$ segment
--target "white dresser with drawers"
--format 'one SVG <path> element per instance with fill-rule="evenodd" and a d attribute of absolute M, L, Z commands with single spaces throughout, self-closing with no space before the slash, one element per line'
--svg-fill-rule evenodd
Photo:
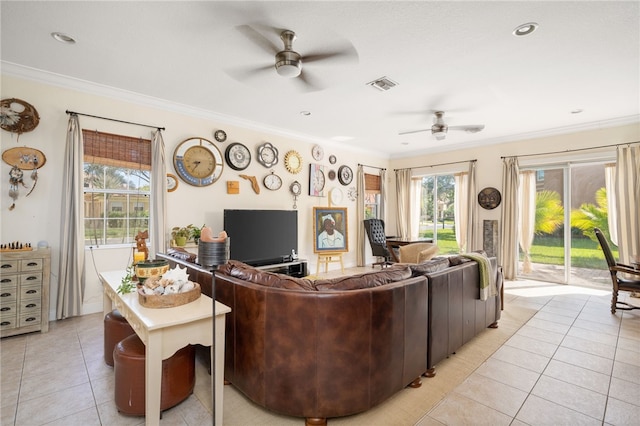
<path fill-rule="evenodd" d="M 11 336 L 36 331 L 47 332 L 49 327 L 49 292 L 50 270 L 50 248 L 41 248 L 33 251 L 6 251 L 0 252 L 0 337 Z"/>

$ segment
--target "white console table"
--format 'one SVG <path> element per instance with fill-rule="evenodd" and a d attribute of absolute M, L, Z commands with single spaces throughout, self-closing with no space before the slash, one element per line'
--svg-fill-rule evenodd
<path fill-rule="evenodd" d="M 100 278 L 103 284 L 104 292 L 103 309 L 105 314 L 117 308 L 147 347 L 145 362 L 145 425 L 158 425 L 160 418 L 162 360 L 168 358 L 181 348 L 189 344 L 199 344 L 212 347 L 211 359 L 216 361 L 211 367 L 215 374 L 215 423 L 222 426 L 223 402 L 224 350 L 225 315 L 232 309 L 216 301 L 215 316 L 215 345 L 213 345 L 213 304 L 211 298 L 203 294 L 195 301 L 178 307 L 158 309 L 147 308 L 139 305 L 137 292 L 121 295 L 116 292 L 125 271 L 100 272 Z"/>

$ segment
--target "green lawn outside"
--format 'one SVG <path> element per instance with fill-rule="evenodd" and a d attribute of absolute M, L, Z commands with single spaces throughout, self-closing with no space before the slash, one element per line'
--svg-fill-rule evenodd
<path fill-rule="evenodd" d="M 604 270 L 608 268 L 600 247 L 598 243 L 586 238 L 574 238 L 572 242 L 572 256 L 571 263 L 573 267 L 577 267 Z M 545 264 L 560 265 L 564 265 L 564 250 L 562 237 L 535 237 L 531 250 L 531 258 L 532 262 Z M 447 228 L 443 229 L 439 227 L 437 233 L 438 239 L 437 243 L 440 249 L 440 254 L 458 253 L 459 249 L 455 237 L 455 231 L 451 228 Z M 434 233 L 430 230 L 421 234 L 422 237 L 432 237 Z M 612 251 L 615 258 L 618 258 L 618 251 L 616 247 L 612 246 Z"/>

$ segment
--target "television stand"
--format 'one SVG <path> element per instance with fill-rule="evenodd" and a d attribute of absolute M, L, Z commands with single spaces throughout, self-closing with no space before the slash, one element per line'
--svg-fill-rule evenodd
<path fill-rule="evenodd" d="M 307 260 L 302 260 L 298 260 L 274 264 L 259 266 L 255 268 L 269 272 L 285 274 L 293 277 L 302 278 L 308 275 L 308 265 Z"/>

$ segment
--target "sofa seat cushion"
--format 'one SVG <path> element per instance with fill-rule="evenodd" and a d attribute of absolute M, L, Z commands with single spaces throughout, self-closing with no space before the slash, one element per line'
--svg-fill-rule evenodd
<path fill-rule="evenodd" d="M 421 276 L 430 273 L 436 272 L 445 269 L 449 267 L 449 258 L 445 257 L 438 257 L 418 264 L 413 264 L 409 265 L 412 272 L 413 277 L 417 276 Z"/>
<path fill-rule="evenodd" d="M 337 291 L 362 289 L 376 287 L 390 283 L 400 281 L 411 277 L 411 270 L 408 265 L 395 264 L 380 271 L 366 273 L 330 279 L 321 279 L 314 282 L 315 288 L 319 291 Z"/>
<path fill-rule="evenodd" d="M 258 269 L 241 262 L 230 259 L 227 263 L 218 267 L 217 271 L 236 278 L 268 287 L 312 291 L 316 291 L 312 281 L 308 279 L 291 277 L 287 275 L 269 272 Z"/>

